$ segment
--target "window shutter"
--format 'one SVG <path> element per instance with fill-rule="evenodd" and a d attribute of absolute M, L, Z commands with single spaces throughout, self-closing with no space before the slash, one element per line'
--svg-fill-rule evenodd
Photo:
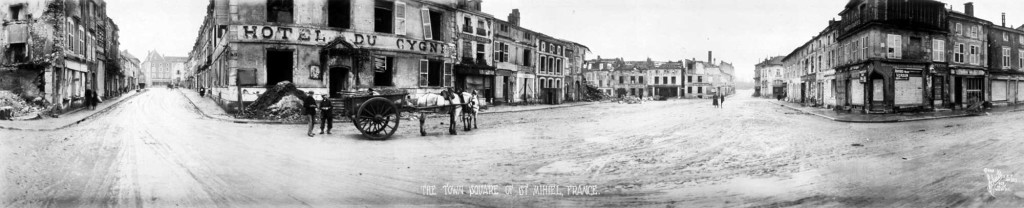
<path fill-rule="evenodd" d="M 424 39 L 429 40 L 433 40 L 432 27 L 432 23 L 430 17 L 430 11 L 427 7 L 423 7 L 421 10 L 421 18 L 423 26 L 423 34 Z"/>
<path fill-rule="evenodd" d="M 405 35 L 406 33 L 406 28 L 405 24 L 406 18 L 406 4 L 403 2 L 396 2 L 395 5 L 395 34 L 401 35 Z"/>
<path fill-rule="evenodd" d="M 895 49 L 895 58 L 898 59 L 902 59 L 902 36 L 898 35 L 894 35 L 895 45 L 893 46 Z"/>
<path fill-rule="evenodd" d="M 427 86 L 429 77 L 428 78 L 429 66 L 429 61 L 425 59 L 421 59 L 420 61 L 419 68 L 420 75 L 419 82 L 420 86 Z"/>
<path fill-rule="evenodd" d="M 444 66 L 444 82 L 446 87 L 453 87 L 452 72 L 453 64 L 451 63 L 445 63 Z"/>

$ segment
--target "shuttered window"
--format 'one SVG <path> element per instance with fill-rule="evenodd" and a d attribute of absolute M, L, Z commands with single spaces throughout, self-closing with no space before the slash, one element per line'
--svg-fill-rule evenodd
<path fill-rule="evenodd" d="M 933 61 L 940 62 L 944 62 L 945 60 L 944 53 L 945 55 L 945 50 L 944 45 L 945 47 L 945 41 L 943 40 L 933 40 L 933 46 L 932 51 Z"/>

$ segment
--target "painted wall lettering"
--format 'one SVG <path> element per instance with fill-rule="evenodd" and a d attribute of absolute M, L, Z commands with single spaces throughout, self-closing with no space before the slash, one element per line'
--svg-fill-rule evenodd
<path fill-rule="evenodd" d="M 440 55 L 446 55 L 446 53 L 451 51 L 452 45 L 434 41 L 418 39 L 407 39 L 396 36 L 358 33 L 345 31 L 327 30 L 323 30 L 314 28 L 248 25 L 235 25 L 239 32 L 237 38 L 240 42 L 254 41 L 267 42 L 265 41 L 280 42 L 285 42 L 299 44 L 303 44 L 322 45 L 337 38 L 341 38 L 350 43 L 358 47 L 375 49 L 398 50 Z"/>

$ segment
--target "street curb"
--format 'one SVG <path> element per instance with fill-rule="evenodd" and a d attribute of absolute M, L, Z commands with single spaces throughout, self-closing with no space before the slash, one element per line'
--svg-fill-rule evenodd
<path fill-rule="evenodd" d="M 934 120 L 966 117 L 981 116 L 979 115 L 974 115 L 970 114 L 958 115 L 943 116 L 933 117 L 917 118 L 905 119 L 892 119 L 886 120 L 868 121 L 858 120 L 840 119 L 809 111 L 793 107 L 783 104 L 777 104 L 784 107 L 820 117 L 833 121 L 837 122 L 852 123 L 887 123 L 910 122 L 921 121 Z"/>
<path fill-rule="evenodd" d="M 207 114 L 194 103 L 191 98 L 186 95 L 179 89 L 179 93 L 188 100 L 193 107 L 197 111 L 203 116 L 207 118 L 228 122 L 243 124 L 264 124 L 287 125 L 295 125 L 308 124 L 304 122 L 300 123 L 295 123 L 279 121 L 250 121 L 238 120 L 215 117 L 211 116 Z M 482 112 L 477 114 L 497 114 L 504 113 L 523 112 L 544 110 L 564 108 L 585 106 L 600 103 L 598 102 L 585 104 L 566 106 L 559 106 L 544 108 L 532 109 L 513 111 L 489 112 Z M 352 121 L 337 121 L 333 123 L 348 123 Z"/>
<path fill-rule="evenodd" d="M 144 91 L 136 93 L 125 98 L 120 100 L 106 108 L 100 110 L 90 115 L 71 123 L 56 128 L 48 129 L 26 129 L 14 127 L 10 127 L 0 126 L 0 129 L 14 130 L 21 131 L 52 131 L 59 130 L 73 126 L 92 118 L 100 114 L 103 114 L 112 109 L 115 108 L 125 101 L 129 100 L 135 97 L 148 91 L 149 90 L 144 90 Z M 81 109 L 78 110 L 73 112 L 81 111 Z"/>

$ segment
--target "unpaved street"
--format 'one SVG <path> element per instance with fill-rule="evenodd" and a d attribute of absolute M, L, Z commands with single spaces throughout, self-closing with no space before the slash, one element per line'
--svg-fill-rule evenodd
<path fill-rule="evenodd" d="M 414 121 L 403 120 L 399 131 L 388 141 L 364 141 L 350 123 L 337 124 L 334 135 L 305 136 L 304 125 L 270 125 L 230 123 L 201 117 L 178 91 L 153 88 L 98 117 L 63 130 L 46 132 L 0 131 L 0 157 L 2 172 L 0 199 L 3 207 L 48 206 L 183 207 L 314 207 L 404 205 L 435 206 L 676 206 L 680 207 L 719 206 L 877 207 L 900 206 L 1024 206 L 1019 196 L 989 196 L 984 168 L 997 169 L 1008 173 L 1024 171 L 1022 113 L 905 123 L 871 124 L 836 123 L 774 105 L 770 101 L 734 96 L 726 100 L 724 109 L 712 108 L 710 100 L 653 101 L 642 104 L 603 103 L 571 108 L 480 115 L 479 129 L 455 136 L 446 134 L 445 117 L 428 120 L 430 136 L 420 137 Z M 491 185 L 535 188 L 555 185 L 560 195 L 510 194 L 479 195 L 444 193 L 444 185 Z M 596 187 L 597 195 L 573 196 L 567 186 Z M 430 195 L 423 192 L 429 185 L 442 189 Z"/>

